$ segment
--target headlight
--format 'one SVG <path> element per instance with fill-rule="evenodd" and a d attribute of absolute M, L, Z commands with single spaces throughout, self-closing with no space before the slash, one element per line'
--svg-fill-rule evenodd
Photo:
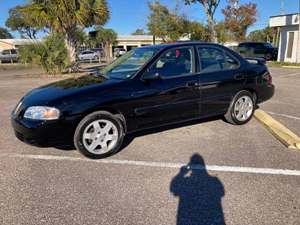
<path fill-rule="evenodd" d="M 50 107 L 42 106 L 32 106 L 34 107 L 30 107 L 25 111 L 24 118 L 26 118 L 36 120 L 54 120 L 59 118 L 60 112 L 58 109 Z"/>

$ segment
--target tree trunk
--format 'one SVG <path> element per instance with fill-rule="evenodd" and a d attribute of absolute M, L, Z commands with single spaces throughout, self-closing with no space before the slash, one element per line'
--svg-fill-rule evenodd
<path fill-rule="evenodd" d="M 73 32 L 68 32 L 70 33 L 66 33 L 65 38 L 65 43 L 71 67 L 74 67 L 72 66 L 76 65 L 76 55 L 77 41 Z"/>
<path fill-rule="evenodd" d="M 104 47 L 106 62 L 108 62 L 109 64 L 110 60 L 110 43 L 106 42 L 104 46 L 106 47 Z"/>
<path fill-rule="evenodd" d="M 210 33 L 210 41 L 214 43 L 217 43 L 218 42 L 216 29 L 215 28 L 215 22 L 211 15 L 207 14 L 208 20 L 208 26 Z"/>

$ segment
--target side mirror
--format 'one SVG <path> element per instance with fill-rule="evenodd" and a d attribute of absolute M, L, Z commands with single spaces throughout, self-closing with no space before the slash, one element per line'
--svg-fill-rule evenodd
<path fill-rule="evenodd" d="M 148 71 L 148 70 L 143 74 L 142 79 L 145 80 L 156 80 L 160 79 L 160 74 L 157 72 L 156 72 Z"/>

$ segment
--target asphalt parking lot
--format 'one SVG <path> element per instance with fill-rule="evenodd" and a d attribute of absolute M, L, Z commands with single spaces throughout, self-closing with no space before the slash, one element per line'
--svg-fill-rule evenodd
<path fill-rule="evenodd" d="M 73 224 L 129 224 L 152 224 L 202 225 L 211 224 L 296 225 L 300 225 L 300 151 L 288 150 L 279 142 L 260 124 L 254 119 L 246 126 L 232 126 L 220 120 L 204 121 L 170 129 L 155 131 L 136 135 L 119 154 L 104 160 L 88 160 L 73 150 L 60 150 L 53 148 L 38 148 L 21 143 L 16 139 L 10 126 L 9 115 L 17 102 L 27 91 L 35 87 L 54 81 L 54 79 L 18 78 L 7 76 L 2 79 L 0 73 L 0 191 L 0 224 Z M 276 91 L 275 98 L 259 106 L 299 135 L 300 131 L 300 69 L 271 68 Z"/>

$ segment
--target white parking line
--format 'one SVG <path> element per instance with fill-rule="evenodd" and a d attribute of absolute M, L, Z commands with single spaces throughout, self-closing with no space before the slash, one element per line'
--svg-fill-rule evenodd
<path fill-rule="evenodd" d="M 285 114 L 277 113 L 269 111 L 265 111 L 268 113 L 272 115 L 276 115 L 288 118 L 298 120 L 300 120 L 300 117 L 293 116 Z"/>
<path fill-rule="evenodd" d="M 92 160 L 85 158 L 71 157 L 63 156 L 41 155 L 14 154 L 1 154 L 0 158 L 17 158 L 43 160 L 69 161 L 79 161 L 92 163 L 105 164 L 125 165 L 132 166 L 156 167 L 161 168 L 175 168 L 177 169 L 187 165 L 183 163 L 162 162 L 140 161 L 126 160 L 108 159 L 96 160 Z M 216 171 L 221 172 L 244 173 L 256 174 L 277 175 L 300 176 L 300 170 L 275 169 L 269 168 L 240 167 L 229 166 L 206 165 L 206 166 L 194 164 L 193 165 L 189 165 L 191 169 L 199 170 Z"/>

